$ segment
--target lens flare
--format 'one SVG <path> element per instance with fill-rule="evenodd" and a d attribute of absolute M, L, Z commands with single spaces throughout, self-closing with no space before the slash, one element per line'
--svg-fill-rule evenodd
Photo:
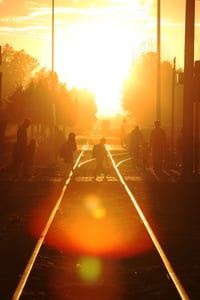
<path fill-rule="evenodd" d="M 116 200 L 110 196 L 108 191 L 97 189 L 94 193 L 86 190 L 82 195 L 74 199 L 74 194 L 67 195 L 67 201 L 63 201 L 63 205 L 58 211 L 52 227 L 49 231 L 45 241 L 48 245 L 69 253 L 94 257 L 126 257 L 136 255 L 147 251 L 152 248 L 152 242 L 145 229 L 143 223 L 139 222 L 139 218 L 137 215 L 133 206 L 130 202 L 118 202 L 116 205 Z M 42 206 L 41 202 L 35 213 L 36 217 L 30 223 L 30 230 L 34 236 L 39 236 L 44 225 L 49 205 L 45 200 Z M 95 267 L 90 269 L 94 271 Z"/>
<path fill-rule="evenodd" d="M 91 214 L 95 219 L 102 219 L 106 216 L 106 212 L 107 213 L 105 208 L 101 203 L 99 199 L 94 195 L 91 195 L 85 199 L 85 206 L 86 208 Z"/>
<path fill-rule="evenodd" d="M 99 259 L 95 257 L 82 257 L 77 265 L 79 272 L 80 277 L 85 281 L 88 283 L 93 283 L 93 282 L 98 280 L 100 276 L 102 271 L 102 267 L 101 263 Z"/>

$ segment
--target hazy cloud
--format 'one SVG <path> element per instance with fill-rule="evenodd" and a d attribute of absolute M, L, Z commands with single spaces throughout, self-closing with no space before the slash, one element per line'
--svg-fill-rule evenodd
<path fill-rule="evenodd" d="M 54 0 L 55 21 L 58 27 L 60 21 L 61 29 L 64 22 L 67 25 L 76 23 L 77 22 L 88 22 L 101 20 L 104 22 L 120 22 L 126 24 L 136 23 L 142 26 L 156 25 L 156 17 L 157 13 L 156 0 Z M 35 27 L 36 31 L 40 26 L 44 26 L 44 30 L 51 27 L 52 1 L 50 0 L 0 0 L 0 33 L 6 33 L 5 28 L 11 28 L 10 31 L 17 29 L 23 31 L 23 27 Z M 176 24 L 181 24 L 181 20 L 184 20 L 184 4 L 180 5 L 179 14 L 177 14 L 177 3 L 180 4 L 183 0 L 174 0 L 176 4 L 174 8 L 174 4 L 169 1 L 163 1 L 161 4 L 161 10 L 162 26 L 173 26 Z"/>
<path fill-rule="evenodd" d="M 0 2 L 0 15 L 1 19 L 3 17 L 13 16 L 26 15 L 28 10 L 28 1 L 14 0 L 4 0 Z"/>
<path fill-rule="evenodd" d="M 104 15 L 108 17 L 113 15 L 117 13 L 120 18 L 129 21 L 133 19 L 136 20 L 145 20 L 148 13 L 150 13 L 150 5 L 152 4 L 152 0 L 147 1 L 139 0 L 131 1 L 133 0 L 70 0 L 66 1 L 60 0 L 54 0 L 54 11 L 57 18 L 66 15 L 71 22 L 72 20 L 76 21 L 80 18 L 91 16 L 97 17 Z M 52 12 L 51 7 L 52 2 L 48 0 L 40 0 L 36 1 L 26 0 L 2 0 L 0 3 L 0 18 L 1 26 L 10 26 L 16 26 L 17 23 L 26 22 L 30 20 L 33 24 L 39 22 L 40 18 L 43 23 L 47 17 L 48 19 Z"/>

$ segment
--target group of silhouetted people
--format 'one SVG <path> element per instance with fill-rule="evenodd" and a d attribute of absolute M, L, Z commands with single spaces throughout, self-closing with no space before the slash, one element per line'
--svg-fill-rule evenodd
<path fill-rule="evenodd" d="M 28 140 L 28 136 L 27 131 L 30 125 L 30 121 L 29 119 L 25 119 L 22 125 L 18 127 L 17 134 L 17 138 L 13 148 L 13 159 L 11 167 L 11 171 L 12 171 L 15 177 L 31 177 L 32 175 L 32 169 L 34 161 L 35 154 L 36 148 L 36 140 L 32 138 L 29 142 Z"/>
<path fill-rule="evenodd" d="M 143 135 L 138 125 L 130 132 L 129 137 L 129 151 L 133 161 L 135 167 L 140 165 L 144 168 L 148 168 L 150 164 L 149 161 L 149 157 L 151 153 L 152 165 L 155 172 L 159 174 L 167 164 L 168 160 L 168 151 L 166 133 L 161 127 L 160 121 L 155 121 L 154 124 L 155 127 L 152 130 L 150 134 L 149 143 L 144 141 Z"/>
<path fill-rule="evenodd" d="M 28 129 L 30 125 L 30 119 L 24 119 L 23 124 L 18 127 L 16 138 L 16 142 L 14 143 L 12 155 L 12 162 L 10 167 L 10 171 L 11 171 L 15 178 L 29 178 L 32 176 L 36 150 L 36 139 L 32 138 L 28 140 Z M 73 170 L 73 154 L 77 147 L 75 138 L 75 134 L 72 132 L 69 133 L 68 138 L 66 138 L 64 132 L 57 126 L 55 126 L 54 139 L 54 143 L 53 141 L 54 146 L 54 150 L 53 157 L 54 163 L 58 163 L 58 157 L 61 157 L 64 161 L 66 165 L 69 170 Z"/>
<path fill-rule="evenodd" d="M 33 138 L 29 139 L 28 136 L 28 129 L 30 126 L 30 119 L 25 119 L 22 124 L 18 127 L 16 137 L 16 141 L 13 146 L 12 157 L 12 161 L 11 165 L 9 169 L 15 178 L 28 178 L 32 177 L 36 150 L 36 139 Z M 74 133 L 70 132 L 67 139 L 66 139 L 63 131 L 58 128 L 58 126 L 55 126 L 54 141 L 54 162 L 57 162 L 58 157 L 62 157 L 66 165 L 69 170 L 73 170 L 73 154 L 77 147 Z"/>
<path fill-rule="evenodd" d="M 67 139 L 64 143 L 60 145 L 60 150 L 59 148 L 60 153 L 60 157 L 63 159 L 70 171 L 73 171 L 73 157 L 74 153 L 77 149 L 77 146 L 75 137 L 75 133 L 71 132 L 70 132 Z"/>
<path fill-rule="evenodd" d="M 129 148 L 129 152 L 133 162 L 134 167 L 142 167 L 145 169 L 150 166 L 149 157 L 151 155 L 152 164 L 153 168 L 156 173 L 162 172 L 163 168 L 167 166 L 168 162 L 168 153 L 167 140 L 165 132 L 161 127 L 160 121 L 154 121 L 154 127 L 150 134 L 149 143 L 145 141 L 142 132 L 138 125 L 133 129 L 127 137 L 126 129 L 127 123 L 124 118 L 122 123 L 121 132 L 121 145 L 123 146 L 127 144 Z M 102 138 L 99 144 L 94 145 L 93 150 L 93 156 L 96 160 L 96 166 L 94 172 L 94 178 L 97 178 L 98 174 L 102 174 L 106 179 L 107 171 L 106 165 L 107 161 L 107 152 L 105 146 L 106 141 L 105 138 Z"/>
<path fill-rule="evenodd" d="M 129 134 L 128 142 L 129 152 L 135 167 L 140 166 L 146 168 L 150 166 L 149 157 L 151 157 L 152 166 L 155 172 L 160 173 L 166 165 L 168 158 L 167 150 L 168 152 L 166 133 L 161 127 L 160 121 L 154 121 L 154 127 L 150 133 L 149 142 L 144 141 L 144 137 L 138 125 Z M 22 125 L 18 127 L 16 141 L 13 150 L 13 159 L 11 169 L 13 173 L 16 177 L 28 177 L 32 176 L 33 167 L 36 149 L 36 140 L 32 138 L 29 141 L 27 131 L 30 125 L 30 119 L 25 119 Z M 74 132 L 70 132 L 66 139 L 64 132 L 55 125 L 54 142 L 54 152 L 56 163 L 59 156 L 66 163 L 68 170 L 73 171 L 73 160 L 74 152 L 77 150 L 76 137 Z M 99 142 L 93 146 L 92 152 L 92 156 L 95 160 L 96 164 L 93 175 L 95 180 L 99 174 L 103 175 L 105 179 L 107 175 L 107 166 L 108 162 L 107 157 L 106 142 L 106 138 L 101 138 Z M 126 129 L 127 125 L 126 121 L 123 121 L 121 129 L 121 145 L 123 146 L 126 141 L 127 144 Z M 179 139 L 179 147 L 181 147 L 181 136 Z M 179 163 L 181 163 L 181 158 L 179 158 Z M 181 154 L 181 149 L 178 150 Z"/>
<path fill-rule="evenodd" d="M 167 160 L 168 151 L 166 135 L 165 131 L 161 128 L 161 126 L 160 121 L 155 121 L 155 127 L 152 131 L 150 137 L 150 147 L 152 154 L 152 160 L 154 171 L 158 173 L 161 172 L 164 166 L 164 164 L 168 159 Z"/>

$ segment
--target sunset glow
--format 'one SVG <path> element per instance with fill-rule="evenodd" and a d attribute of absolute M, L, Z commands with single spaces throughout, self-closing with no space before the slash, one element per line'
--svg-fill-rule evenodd
<path fill-rule="evenodd" d="M 93 92 L 95 96 L 99 110 L 101 111 L 116 112 L 120 111 L 120 91 L 122 87 L 122 81 L 126 78 L 131 62 L 133 53 L 130 41 L 130 33 L 124 28 L 118 28 L 114 26 L 99 24 L 95 26 L 92 25 L 85 28 L 80 29 L 76 36 L 73 36 L 69 43 L 68 48 L 61 38 L 56 40 L 55 53 L 56 51 L 55 62 L 55 68 L 63 81 L 70 76 L 70 84 L 75 85 L 80 88 L 87 88 Z M 134 38 L 135 39 L 139 53 L 141 50 L 139 36 Z M 70 70 L 70 75 L 68 75 L 68 70 Z"/>
<path fill-rule="evenodd" d="M 55 30 L 55 70 L 63 81 L 67 81 L 70 86 L 75 86 L 81 88 L 87 88 L 94 93 L 97 104 L 99 114 L 108 114 L 112 115 L 121 111 L 121 96 L 122 84 L 127 76 L 133 57 L 138 57 L 144 50 L 145 39 L 144 30 L 148 26 L 140 24 L 144 19 L 148 19 L 149 5 L 141 6 L 137 0 L 135 4 L 129 6 L 130 12 L 125 4 L 123 11 L 113 5 L 108 8 L 89 9 L 90 14 L 79 22 L 70 26 L 70 28 L 66 25 L 60 30 Z M 135 18 L 134 23 L 127 18 L 132 11 Z M 79 14 L 87 14 L 84 12 L 79 10 Z M 55 28 L 59 25 L 55 21 Z"/>
<path fill-rule="evenodd" d="M 126 76 L 132 60 L 139 57 L 142 52 L 156 51 L 156 28 L 157 2 L 153 0 L 117 1 L 113 0 L 97 1 L 68 1 L 54 0 L 54 28 L 54 35 L 55 39 L 54 54 L 55 69 L 61 81 L 66 83 L 68 87 L 86 88 L 95 94 L 99 114 L 112 114 L 121 111 L 121 92 L 122 83 Z M 8 43 L 16 50 L 24 49 L 29 54 L 37 59 L 41 65 L 51 69 L 52 65 L 52 12 L 51 1 L 45 1 L 23 2 L 19 3 L 14 1 L 0 1 L 0 36 L 2 45 Z M 185 6 L 181 0 L 162 2 L 161 9 L 161 52 L 162 58 L 172 61 L 175 55 L 177 59 L 177 66 L 182 68 L 184 59 L 184 38 Z M 200 1 L 196 1 L 196 21 L 195 56 L 199 60 L 199 11 Z"/>
<path fill-rule="evenodd" d="M 54 229 L 50 231 L 45 242 L 51 247 L 71 253 L 75 253 L 79 255 L 110 257 L 127 257 L 148 251 L 152 248 L 152 243 L 146 232 L 142 223 L 138 223 L 133 206 L 130 204 L 126 205 L 118 211 L 118 209 L 113 210 L 113 199 L 104 199 L 104 198 L 91 193 L 86 193 L 85 196 L 74 202 L 66 202 L 65 208 L 58 213 L 55 223 Z M 42 219 L 36 218 L 30 225 L 30 230 L 34 236 L 38 235 L 43 222 L 45 218 L 46 207 L 47 203 L 45 202 L 38 207 L 42 216 Z M 122 221 L 124 215 L 126 215 L 126 220 Z"/>

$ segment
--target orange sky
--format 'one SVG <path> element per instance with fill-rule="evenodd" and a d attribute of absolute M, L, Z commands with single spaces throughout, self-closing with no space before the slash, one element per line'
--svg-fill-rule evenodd
<path fill-rule="evenodd" d="M 58 74 L 61 81 L 66 81 L 68 86 L 86 87 L 93 91 L 97 99 L 97 103 L 100 111 L 115 111 L 120 110 L 120 92 L 121 84 L 126 75 L 132 58 L 139 56 L 141 52 L 156 51 L 156 13 L 157 0 L 71 0 L 67 1 L 59 0 L 54 0 L 55 6 L 55 70 Z M 29 54 L 37 59 L 41 65 L 51 69 L 52 54 L 51 47 L 51 24 L 52 18 L 51 1 L 43 0 L 34 1 L 12 0 L 0 0 L 0 45 L 8 43 L 16 50 L 24 49 Z M 178 67 L 183 67 L 184 49 L 185 0 L 161 1 L 161 24 L 162 58 L 171 61 L 176 57 Z M 200 60 L 200 27 L 196 25 L 195 46 L 195 58 Z M 200 1 L 196 1 L 196 24 L 200 22 Z"/>

